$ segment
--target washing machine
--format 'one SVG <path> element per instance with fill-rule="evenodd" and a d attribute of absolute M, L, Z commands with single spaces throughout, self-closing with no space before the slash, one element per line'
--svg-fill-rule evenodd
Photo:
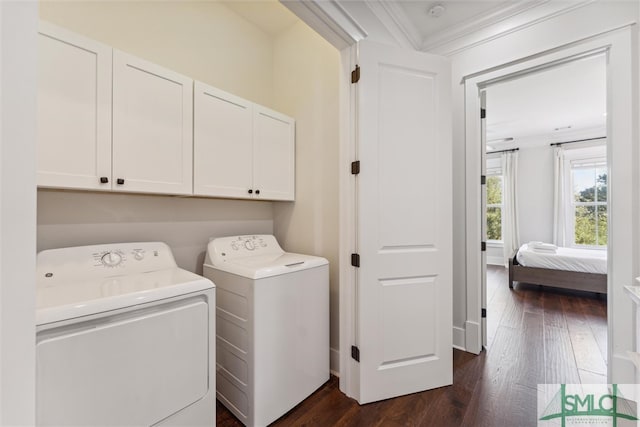
<path fill-rule="evenodd" d="M 77 426 L 215 426 L 215 288 L 210 280 L 177 267 L 170 248 L 160 241 L 89 246 L 47 250 L 37 255 L 36 370 L 36 421 L 38 425 Z"/>
<path fill-rule="evenodd" d="M 272 235 L 251 235 L 217 238 L 210 241 L 203 269 L 204 276 L 216 282 L 217 298 L 216 304 L 217 398 L 246 426 L 265 426 L 282 416 L 329 380 L 329 268 L 327 259 L 311 256 L 284 252 Z"/>

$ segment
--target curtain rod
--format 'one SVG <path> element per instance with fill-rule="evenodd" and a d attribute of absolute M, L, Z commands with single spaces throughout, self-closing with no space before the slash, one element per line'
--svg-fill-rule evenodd
<path fill-rule="evenodd" d="M 519 148 L 514 148 L 512 149 L 503 150 L 495 151 L 490 151 L 486 152 L 487 155 L 492 154 L 498 153 L 509 152 L 519 151 Z"/>
<path fill-rule="evenodd" d="M 575 143 L 580 142 L 584 142 L 596 140 L 605 139 L 608 137 L 604 136 L 603 137 L 599 137 L 586 139 L 570 141 L 563 142 L 551 143 L 550 146 L 559 146 L 565 144 Z"/>

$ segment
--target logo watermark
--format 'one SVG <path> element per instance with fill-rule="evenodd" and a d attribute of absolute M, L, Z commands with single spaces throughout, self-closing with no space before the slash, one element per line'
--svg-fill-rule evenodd
<path fill-rule="evenodd" d="M 640 426 L 638 415 L 638 399 L 640 395 L 638 385 L 634 384 L 540 384 L 538 388 L 538 427 L 571 426 L 608 426 L 617 427 Z"/>

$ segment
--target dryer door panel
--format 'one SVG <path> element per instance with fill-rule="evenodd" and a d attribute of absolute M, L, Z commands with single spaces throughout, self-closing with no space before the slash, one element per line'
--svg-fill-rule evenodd
<path fill-rule="evenodd" d="M 202 398 L 208 390 L 208 348 L 209 324 L 207 303 L 201 300 L 191 301 L 178 306 L 172 305 L 167 307 L 157 306 L 134 315 L 118 316 L 43 331 L 38 335 L 37 354 L 37 424 L 42 425 L 152 425 Z"/>

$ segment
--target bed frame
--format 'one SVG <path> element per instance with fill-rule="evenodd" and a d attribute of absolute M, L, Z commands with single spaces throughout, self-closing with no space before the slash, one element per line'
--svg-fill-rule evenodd
<path fill-rule="evenodd" d="M 518 251 L 517 248 L 515 252 L 509 260 L 509 288 L 513 289 L 513 281 L 549 286 L 566 289 L 600 293 L 607 294 L 607 274 L 576 272 L 572 271 L 556 270 L 523 266 L 519 264 L 516 258 Z"/>

